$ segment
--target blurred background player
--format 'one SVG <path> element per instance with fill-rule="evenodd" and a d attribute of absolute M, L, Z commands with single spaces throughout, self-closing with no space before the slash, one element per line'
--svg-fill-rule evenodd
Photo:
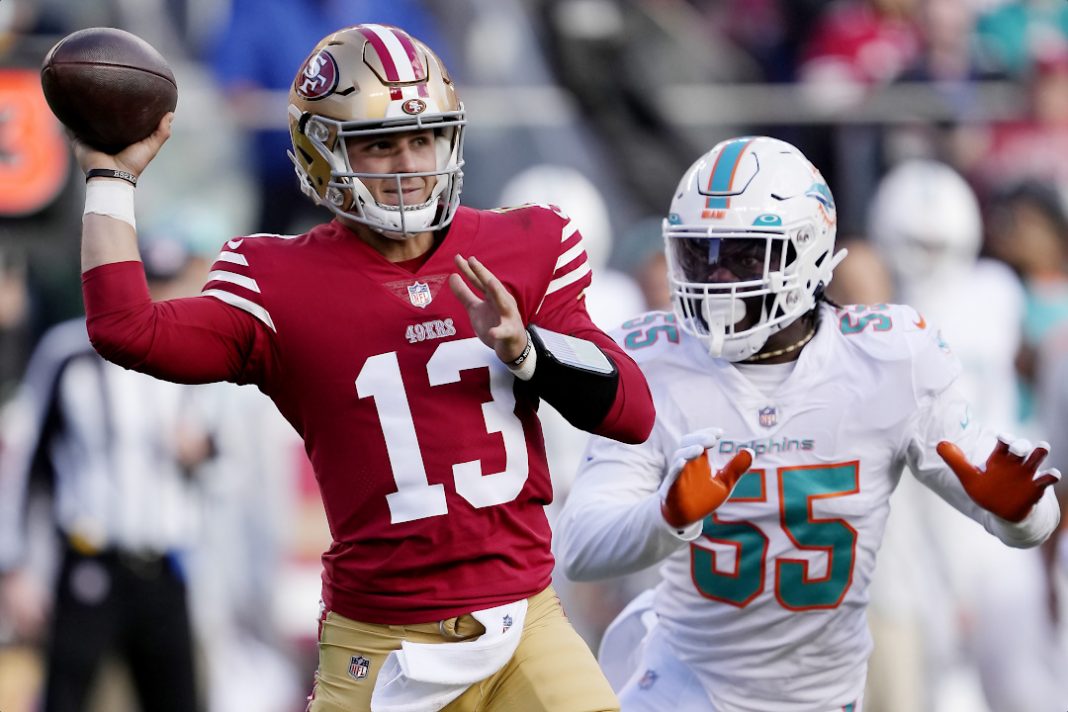
<path fill-rule="evenodd" d="M 213 441 L 196 411 L 191 387 L 163 382 L 104 361 L 89 345 L 84 318 L 54 326 L 42 339 L 31 358 L 22 387 L 5 414 L 0 477 L 0 614 L 23 640 L 47 642 L 47 668 L 42 707 L 46 712 L 81 712 L 89 707 L 90 692 L 106 661 L 115 656 L 126 664 L 142 709 L 187 711 L 199 709 L 187 581 L 187 558 L 196 541 L 200 511 L 196 470 L 214 456 Z M 31 486 L 39 477 L 52 491 L 54 524 L 59 537 L 54 584 L 49 586 L 28 556 L 33 548 L 26 537 Z M 161 241 L 144 249 L 146 274 L 154 296 L 163 299 L 185 293 L 184 274 L 189 254 L 176 243 Z"/>
<path fill-rule="evenodd" d="M 1012 551 L 993 543 L 967 519 L 907 479 L 894 495 L 895 516 L 891 518 L 872 590 L 872 626 L 886 636 L 886 646 L 877 632 L 872 683 L 884 693 L 871 696 L 873 710 L 911 708 L 1012 710 L 1055 707 L 1068 691 L 1057 679 L 1054 648 L 1041 644 L 1052 624 L 1044 600 L 1050 584 L 1038 550 Z M 962 363 L 960 387 L 970 403 L 972 416 L 1000 432 L 1019 432 L 1015 366 L 1025 315 L 1025 295 L 1018 278 L 1004 263 L 979 257 L 983 231 L 979 204 L 967 183 L 950 166 L 930 160 L 909 160 L 897 166 L 882 180 L 872 203 L 869 235 L 892 269 L 896 287 L 894 300 L 914 307 L 940 331 Z M 902 679 L 919 679 L 922 699 L 900 700 L 907 688 Z M 908 629 L 916 649 L 909 655 L 890 643 Z M 923 581 L 940 580 L 944 585 L 918 596 Z"/>
<path fill-rule="evenodd" d="M 938 331 L 907 306 L 840 307 L 826 302 L 822 291 L 846 253 L 835 250 L 835 203 L 822 176 L 795 147 L 773 138 L 748 137 L 722 142 L 695 162 L 679 184 L 663 227 L 675 314 L 653 313 L 624 325 L 617 337 L 644 367 L 658 408 L 654 433 L 644 445 L 621 445 L 593 437 L 558 525 L 559 551 L 567 575 L 583 580 L 625 574 L 661 561 L 664 580 L 647 603 L 656 616 L 636 662 L 622 645 L 602 644 L 602 665 L 634 665 L 619 693 L 623 710 L 702 709 L 764 712 L 861 710 L 871 641 L 865 617 L 869 586 L 894 490 L 906 465 L 922 482 L 1010 547 L 1035 547 L 1058 525 L 1059 510 L 1050 485 L 1061 477 L 1055 470 L 1036 472 L 1049 446 L 998 436 L 980 427 L 958 382 L 960 366 Z M 646 617 L 637 607 L 625 615 Z"/>

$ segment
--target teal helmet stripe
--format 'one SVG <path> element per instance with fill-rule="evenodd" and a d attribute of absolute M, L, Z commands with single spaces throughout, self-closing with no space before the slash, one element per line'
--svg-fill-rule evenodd
<path fill-rule="evenodd" d="M 717 159 L 710 176 L 706 191 L 712 193 L 726 193 L 730 192 L 735 171 L 742 155 L 753 139 L 749 137 L 743 137 L 729 142 L 724 146 Z M 707 198 L 706 209 L 726 209 L 729 205 L 729 196 L 714 196 Z"/>

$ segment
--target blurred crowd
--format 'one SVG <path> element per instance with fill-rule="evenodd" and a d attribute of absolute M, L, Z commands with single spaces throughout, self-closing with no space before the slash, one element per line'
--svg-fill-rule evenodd
<path fill-rule="evenodd" d="M 0 710 L 29 712 L 44 686 L 53 580 L 63 575 L 61 552 L 85 534 L 47 502 L 60 497 L 61 468 L 11 464 L 27 438 L 26 407 L 45 408 L 27 376 L 51 328 L 81 315 L 78 248 L 83 189 L 64 136 L 43 102 L 38 77 L 41 59 L 59 37 L 87 26 L 118 26 L 142 36 L 168 57 L 178 81 L 179 99 L 173 139 L 137 187 L 141 240 L 173 255 L 164 271 L 178 295 L 196 293 L 218 248 L 230 237 L 257 232 L 296 233 L 322 219 L 300 192 L 287 155 L 286 94 L 297 67 L 320 37 L 339 27 L 368 21 L 400 25 L 435 48 L 450 68 L 468 111 L 464 203 L 478 209 L 525 202 L 553 202 L 575 217 L 586 239 L 595 273 L 588 304 L 595 322 L 608 330 L 645 309 L 670 309 L 659 227 L 679 175 L 699 154 L 730 135 L 765 134 L 791 141 L 825 174 L 839 205 L 839 242 L 851 249 L 832 286 L 839 304 L 902 301 L 916 305 L 961 355 L 980 416 L 998 428 L 1051 442 L 1053 465 L 1068 466 L 1068 264 L 1068 3 L 1058 0 L 86 0 L 3 0 L 0 4 L 0 403 L 5 404 L 0 445 Z M 195 524 L 157 553 L 165 558 L 180 552 L 188 591 L 200 703 L 207 710 L 301 710 L 314 668 L 318 556 L 329 542 L 312 474 L 297 439 L 260 394 L 226 384 L 198 390 L 156 456 L 180 461 Z M 898 494 L 871 609 L 877 638 L 870 710 L 1039 710 L 1022 699 L 1068 681 L 1068 665 L 1040 679 L 1011 671 L 988 672 L 983 647 L 1020 643 L 1064 664 L 1068 548 L 1009 557 L 988 552 L 982 530 L 906 486 Z M 654 570 L 603 585 L 557 584 L 574 625 L 593 647 L 617 611 L 657 577 Z M 545 432 L 558 500 L 564 499 L 586 437 L 549 415 Z M 104 674 L 91 691 L 93 710 L 137 710 L 131 673 L 104 660 Z M 1002 599 L 1035 601 L 1034 627 L 1004 625 Z M 206 445 L 192 458 L 179 442 L 192 428 Z M 925 535 L 954 542 L 932 553 Z"/>

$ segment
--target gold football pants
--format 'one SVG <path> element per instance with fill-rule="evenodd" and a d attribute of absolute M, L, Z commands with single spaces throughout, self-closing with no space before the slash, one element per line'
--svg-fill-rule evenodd
<path fill-rule="evenodd" d="M 619 704 L 587 645 L 575 631 L 565 616 L 555 592 L 550 587 L 529 599 L 524 628 L 517 650 L 508 663 L 494 675 L 472 686 L 445 708 L 442 712 L 598 712 L 619 710 Z M 319 668 L 307 712 L 363 712 L 369 710 L 372 692 L 379 670 L 390 652 L 399 649 L 403 640 L 419 643 L 451 643 L 462 637 L 477 636 L 484 632 L 483 626 L 469 614 L 446 621 L 412 625 L 385 625 L 357 622 L 329 611 L 322 621 L 319 639 Z"/>

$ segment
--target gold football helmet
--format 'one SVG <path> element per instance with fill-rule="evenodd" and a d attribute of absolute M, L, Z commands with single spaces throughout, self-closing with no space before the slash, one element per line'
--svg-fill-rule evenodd
<path fill-rule="evenodd" d="M 304 193 L 336 214 L 363 224 L 394 239 L 405 239 L 418 233 L 440 229 L 450 223 L 458 206 L 462 184 L 464 109 L 443 63 L 429 47 L 397 27 L 373 24 L 347 27 L 322 39 L 308 57 L 296 76 L 289 95 L 289 125 L 293 148 L 290 154 Z M 435 131 L 436 171 L 424 173 L 397 173 L 377 174 L 352 172 L 345 139 L 427 129 Z M 362 179 L 391 179 L 397 181 L 399 193 L 401 179 L 412 176 L 437 178 L 429 200 L 421 205 L 383 204 L 376 201 Z"/>

